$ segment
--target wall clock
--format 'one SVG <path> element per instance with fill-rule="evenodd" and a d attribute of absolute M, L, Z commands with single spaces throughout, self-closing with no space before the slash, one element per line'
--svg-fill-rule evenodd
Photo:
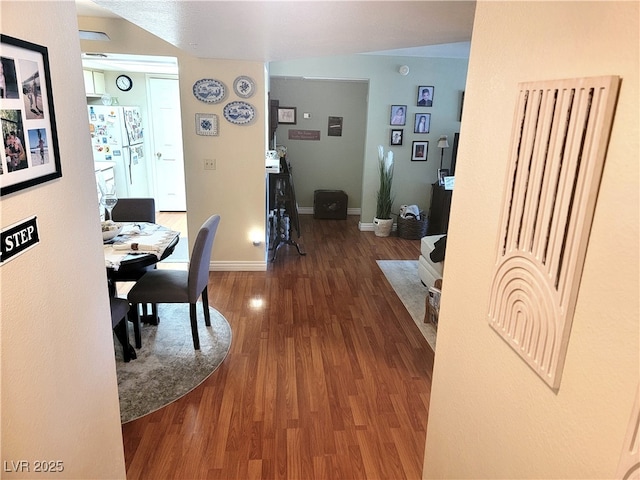
<path fill-rule="evenodd" d="M 119 75 L 116 80 L 116 86 L 122 91 L 130 91 L 133 85 L 132 79 L 129 76 L 125 75 Z"/>

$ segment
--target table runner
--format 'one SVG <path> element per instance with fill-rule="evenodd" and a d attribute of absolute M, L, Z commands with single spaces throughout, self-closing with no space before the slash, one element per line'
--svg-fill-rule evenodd
<path fill-rule="evenodd" d="M 149 254 L 156 255 L 159 260 L 164 253 L 167 247 L 180 233 L 157 224 L 141 222 L 135 223 L 122 223 L 123 227 L 122 232 L 111 241 L 104 244 L 104 249 L 105 263 L 106 267 L 118 270 L 122 261 L 130 259 L 132 255 Z"/>

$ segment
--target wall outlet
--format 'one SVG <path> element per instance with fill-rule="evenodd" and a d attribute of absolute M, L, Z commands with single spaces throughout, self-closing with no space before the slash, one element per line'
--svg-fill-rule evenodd
<path fill-rule="evenodd" d="M 216 159 L 204 159 L 204 169 L 207 170 L 216 170 Z"/>

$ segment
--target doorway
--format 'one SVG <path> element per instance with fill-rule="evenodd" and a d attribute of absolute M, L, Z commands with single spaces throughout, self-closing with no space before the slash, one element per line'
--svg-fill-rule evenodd
<path fill-rule="evenodd" d="M 139 178 L 139 191 L 135 191 L 135 196 L 152 196 L 156 201 L 156 206 L 159 210 L 170 211 L 186 211 L 186 201 L 179 90 L 179 74 L 177 58 L 166 56 L 155 56 L 113 53 L 82 53 L 82 60 L 84 74 L 98 73 L 101 80 L 100 90 L 90 90 L 100 93 L 90 93 L 87 89 L 87 100 L 89 105 L 101 105 L 106 100 L 113 101 L 113 105 L 136 105 L 140 108 L 148 128 L 145 137 L 144 157 L 139 157 L 139 166 L 144 168 L 144 178 Z M 116 88 L 116 79 L 123 74 L 133 79 L 134 88 L 123 91 Z"/>
<path fill-rule="evenodd" d="M 174 78 L 147 76 L 150 120 L 152 132 L 151 144 L 152 148 L 152 173 L 154 193 L 157 209 L 161 211 L 186 211 L 186 203 L 185 182 L 180 101 L 179 94 L 179 80 Z"/>

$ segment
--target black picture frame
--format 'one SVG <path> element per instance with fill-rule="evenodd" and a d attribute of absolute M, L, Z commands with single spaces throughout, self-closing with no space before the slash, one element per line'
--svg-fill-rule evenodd
<path fill-rule="evenodd" d="M 445 177 L 449 176 L 449 170 L 447 169 L 438 169 L 438 183 L 440 186 L 444 186 L 445 181 Z"/>
<path fill-rule="evenodd" d="M 425 107 L 433 107 L 434 91 L 434 86 L 419 86 L 416 101 L 416 106 Z"/>
<path fill-rule="evenodd" d="M 391 129 L 390 141 L 390 145 L 395 146 L 401 146 L 403 143 L 403 129 Z"/>
<path fill-rule="evenodd" d="M 414 129 L 414 133 L 419 134 L 426 134 L 430 132 L 430 128 L 431 114 L 429 113 L 415 113 Z"/>
<path fill-rule="evenodd" d="M 278 107 L 278 124 L 296 124 L 297 118 L 297 107 Z"/>
<path fill-rule="evenodd" d="M 404 126 L 406 123 L 407 109 L 407 105 L 391 105 L 390 118 L 390 125 L 397 126 Z"/>
<path fill-rule="evenodd" d="M 411 161 L 427 161 L 428 155 L 428 149 L 429 141 L 412 141 L 412 151 Z"/>
<path fill-rule="evenodd" d="M 328 129 L 327 136 L 342 136 L 343 122 L 343 117 L 328 116 Z"/>
<path fill-rule="evenodd" d="M 0 40 L 2 46 L 0 60 L 2 62 L 5 85 L 0 92 L 0 122 L 2 130 L 3 148 L 0 158 L 0 197 L 58 178 L 62 176 L 51 83 L 48 51 L 46 47 L 2 34 Z"/>

